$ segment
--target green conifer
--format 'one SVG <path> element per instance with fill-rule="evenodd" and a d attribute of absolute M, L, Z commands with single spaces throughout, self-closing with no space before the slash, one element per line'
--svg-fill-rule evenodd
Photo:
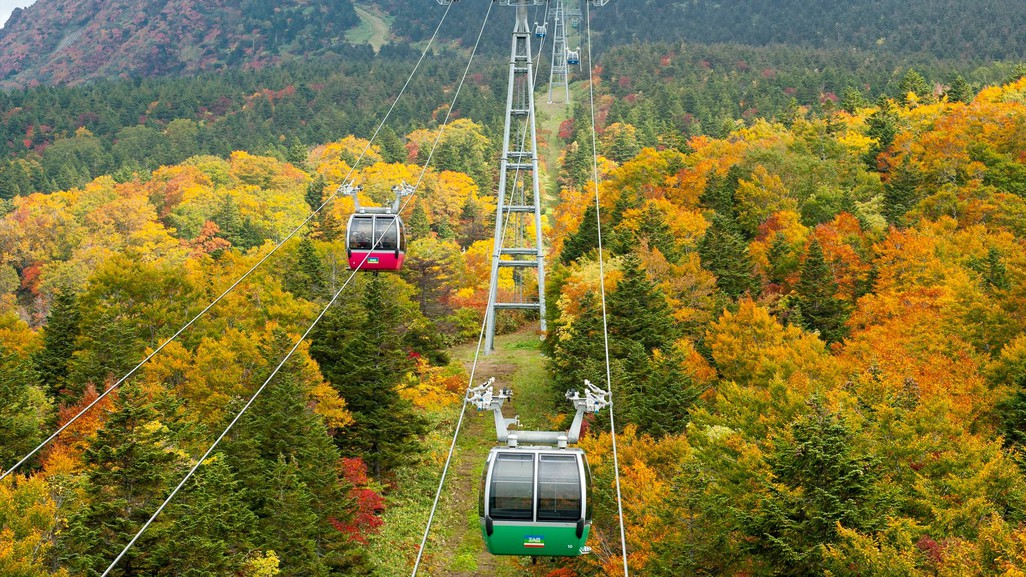
<path fill-rule="evenodd" d="M 253 548 L 253 535 L 258 519 L 247 506 L 247 495 L 236 480 L 223 455 L 215 455 L 208 459 L 162 515 L 161 523 L 151 529 L 156 543 L 152 565 L 160 570 L 157 574 L 208 576 L 239 574 Z"/>
<path fill-rule="evenodd" d="M 52 396 L 56 396 L 67 378 L 69 370 L 69 362 L 76 348 L 76 341 L 80 333 L 80 315 L 77 296 L 73 290 L 67 289 L 55 293 L 43 333 L 43 347 L 33 358 L 40 382 Z"/>
<path fill-rule="evenodd" d="M 608 299 L 608 319 L 610 335 L 617 341 L 631 341 L 640 344 L 648 354 L 655 349 L 668 350 L 680 335 L 673 320 L 670 308 L 661 289 L 648 279 L 647 274 L 641 267 L 641 260 L 632 254 L 624 257 L 622 267 L 623 276 Z"/>
<path fill-rule="evenodd" d="M 656 357 L 645 355 L 640 349 L 627 358 L 625 365 L 629 378 L 625 380 L 624 395 L 627 421 L 637 425 L 639 432 L 657 436 L 682 433 L 690 420 L 689 411 L 698 399 L 700 392 L 692 377 L 683 368 L 676 348 L 671 347 Z"/>
<path fill-rule="evenodd" d="M 299 244 L 297 250 L 297 259 L 295 267 L 286 278 L 285 283 L 287 289 L 295 295 L 308 300 L 316 300 L 323 297 L 326 284 L 323 264 L 315 249 L 311 240 L 307 236 Z"/>
<path fill-rule="evenodd" d="M 305 168 L 307 159 L 308 151 L 307 147 L 294 134 L 289 140 L 288 146 L 285 152 L 285 160 L 297 167 L 301 168 Z"/>
<path fill-rule="evenodd" d="M 734 228 L 729 220 L 716 213 L 699 246 L 699 253 L 703 267 L 715 275 L 717 287 L 726 295 L 735 299 L 747 293 L 754 295 L 758 293 L 759 286 L 754 276 L 753 266 L 748 251 L 748 246 Z"/>
<path fill-rule="evenodd" d="M 425 238 L 430 232 L 430 225 L 427 218 L 427 214 L 422 203 L 418 201 L 413 208 L 409 222 L 406 224 L 408 237 L 412 239 Z"/>
<path fill-rule="evenodd" d="M 391 127 L 386 126 L 381 131 L 378 138 L 377 143 L 380 148 L 384 161 L 390 163 L 405 163 L 407 159 L 407 151 L 399 137 Z"/>
<path fill-rule="evenodd" d="M 37 443 L 43 439 L 43 425 L 51 418 L 53 406 L 41 389 L 36 386 L 36 375 L 31 363 L 0 343 L 0 431 L 4 431 L 0 438 L 0 468 L 4 468 L 14 463 L 35 447 Z"/>
<path fill-rule="evenodd" d="M 946 92 L 947 97 L 950 102 L 957 102 L 968 103 L 972 101 L 975 95 L 971 87 L 961 74 L 955 74 L 950 86 Z"/>
<path fill-rule="evenodd" d="M 312 211 L 320 207 L 324 200 L 324 189 L 326 185 L 326 182 L 323 175 L 318 174 L 307 186 L 305 197 L 306 202 Z"/>
<path fill-rule="evenodd" d="M 458 236 L 458 240 L 461 247 L 467 248 L 476 241 L 481 240 L 486 237 L 486 229 L 484 219 L 480 202 L 469 194 L 463 206 L 460 218 L 460 231 Z"/>
<path fill-rule="evenodd" d="M 909 69 L 899 85 L 900 98 L 904 103 L 908 104 L 907 96 L 910 92 L 915 95 L 920 99 L 932 99 L 933 94 L 932 89 L 926 80 L 920 73 L 913 69 Z"/>
<path fill-rule="evenodd" d="M 416 459 L 419 449 L 418 436 L 425 432 L 426 424 L 416 412 L 410 402 L 400 397 L 396 389 L 402 378 L 413 366 L 406 339 L 410 325 L 417 315 L 415 305 L 392 277 L 374 276 L 366 284 L 359 302 L 352 301 L 331 309 L 312 335 L 311 354 L 319 364 L 324 375 L 346 400 L 355 423 L 340 430 L 336 436 L 336 442 L 344 455 L 363 458 L 376 478 L 400 465 Z"/>
<path fill-rule="evenodd" d="M 905 222 L 904 216 L 910 210 L 916 206 L 920 199 L 919 187 L 921 178 L 915 170 L 906 164 L 902 164 L 891 171 L 891 175 L 884 187 L 883 202 L 883 215 L 888 222 L 896 226 L 903 226 Z"/>
<path fill-rule="evenodd" d="M 877 528 L 887 510 L 875 485 L 880 476 L 879 462 L 873 457 L 859 453 L 855 440 L 842 419 L 817 407 L 814 414 L 797 419 L 776 445 L 777 449 L 768 460 L 773 473 L 773 483 L 768 481 L 758 506 L 745 518 L 746 547 L 766 561 L 773 575 L 802 576 L 822 575 L 823 547 L 838 541 L 838 527 L 865 531 Z"/>
<path fill-rule="evenodd" d="M 348 484 L 341 479 L 338 467 L 340 455 L 322 418 L 311 409 L 308 386 L 302 379 L 302 369 L 297 359 L 286 364 L 234 429 L 224 452 L 251 509 L 258 519 L 253 541 L 261 549 L 274 551 L 283 559 L 282 567 L 297 567 L 293 575 L 330 575 L 359 562 L 360 555 L 350 544 L 348 538 L 335 527 L 335 522 L 345 522 L 352 517 L 351 504 L 347 496 Z M 271 361 L 288 345 L 289 338 L 281 331 L 266 347 L 264 355 Z"/>
<path fill-rule="evenodd" d="M 795 290 L 797 297 L 797 305 L 801 312 L 801 322 L 805 328 L 819 331 L 821 337 L 828 343 L 839 342 L 846 334 L 845 322 L 848 316 L 849 308 L 845 302 L 837 298 L 838 288 L 818 240 L 814 237 L 810 243 L 808 253 L 801 269 L 800 278 Z"/>
<path fill-rule="evenodd" d="M 560 257 L 560 264 L 569 265 L 598 247 L 598 234 L 597 211 L 593 203 L 589 203 L 584 213 L 578 229 L 574 232 L 568 235 L 564 242 Z"/>
<path fill-rule="evenodd" d="M 120 389 L 114 406 L 104 425 L 90 442 L 83 456 L 85 478 L 82 495 L 88 495 L 88 500 L 68 521 L 68 528 L 61 536 L 57 549 L 62 562 L 75 575 L 98 575 L 116 556 L 169 493 L 171 481 L 177 478 L 183 467 L 183 460 L 175 446 L 173 435 L 152 402 L 147 399 L 136 385 L 129 383 Z M 141 540 L 125 556 L 118 565 L 115 575 L 143 575 L 152 562 L 155 534 L 144 534 Z"/>

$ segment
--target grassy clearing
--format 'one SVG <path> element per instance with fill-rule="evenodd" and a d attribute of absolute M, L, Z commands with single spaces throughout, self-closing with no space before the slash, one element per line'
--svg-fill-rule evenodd
<path fill-rule="evenodd" d="M 354 4 L 354 8 L 361 21 L 360 25 L 346 32 L 346 40 L 353 44 L 370 44 L 376 53 L 382 46 L 387 43 L 390 37 L 390 28 L 395 18 L 382 12 L 377 7 L 366 5 Z"/>
<path fill-rule="evenodd" d="M 571 106 L 564 103 L 547 104 L 547 84 L 545 92 L 536 94 L 537 127 L 540 143 L 539 156 L 543 168 L 541 176 L 542 187 L 546 202 L 544 204 L 547 213 L 558 205 L 559 199 L 559 187 L 558 180 L 561 145 L 558 136 L 560 124 L 568 118 L 572 111 Z"/>
<path fill-rule="evenodd" d="M 488 451 L 496 444 L 492 414 L 469 410 L 466 414 L 432 528 L 419 574 L 428 577 L 470 577 L 477 576 L 516 577 L 534 575 L 528 560 L 511 557 L 493 557 L 484 550 L 477 511 L 479 483 Z M 387 508 L 383 515 L 384 524 L 379 533 L 371 538 L 368 548 L 377 577 L 400 577 L 411 573 L 461 406 L 455 404 L 429 414 L 431 428 L 422 462 L 397 472 L 396 487 L 387 497 Z M 516 409 L 521 412 L 523 427 L 547 427 L 547 414 L 551 406 L 545 393 L 546 373 L 538 339 L 532 330 L 496 337 L 496 352 L 480 356 L 477 381 L 482 382 L 495 375 L 499 386 L 514 388 Z M 474 358 L 474 343 L 451 350 L 453 357 L 464 362 L 468 369 Z"/>

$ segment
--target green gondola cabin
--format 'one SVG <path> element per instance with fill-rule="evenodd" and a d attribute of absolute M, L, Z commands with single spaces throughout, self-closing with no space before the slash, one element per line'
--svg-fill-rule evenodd
<path fill-rule="evenodd" d="M 588 498 L 591 479 L 585 453 L 579 449 L 544 447 L 496 447 L 491 450 L 482 479 L 479 506 L 482 534 L 489 552 L 495 555 L 544 556 L 579 556 L 591 552 L 586 543 L 591 526 L 591 510 Z"/>

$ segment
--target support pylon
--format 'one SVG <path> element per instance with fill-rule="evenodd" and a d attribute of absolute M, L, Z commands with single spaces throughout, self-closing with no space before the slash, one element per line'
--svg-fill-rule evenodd
<path fill-rule="evenodd" d="M 537 310 L 540 318 L 540 329 L 543 334 L 546 330 L 544 287 L 544 249 L 542 238 L 541 199 L 538 164 L 531 40 L 532 35 L 528 22 L 528 6 L 538 4 L 537 0 L 507 0 L 508 4 L 517 8 L 517 16 L 512 38 L 506 113 L 499 179 L 489 298 L 486 316 L 485 353 L 490 353 L 494 348 L 494 337 L 497 311 L 515 309 Z M 515 275 L 515 282 L 524 283 L 528 276 L 522 273 L 534 268 L 538 297 L 536 301 L 523 300 L 523 286 L 517 286 L 508 302 L 499 302 L 499 271 L 504 268 L 512 268 L 520 273 Z M 527 230 L 533 215 L 533 243 L 523 232 Z M 517 192 L 522 185 L 524 193 Z"/>
<path fill-rule="evenodd" d="M 569 102 L 570 98 L 569 87 L 569 74 L 566 54 L 567 50 L 566 19 L 565 0 L 555 0 L 554 14 L 553 47 L 551 63 L 548 97 L 548 103 L 553 103 L 553 92 L 561 87 L 565 94 L 565 102 Z"/>

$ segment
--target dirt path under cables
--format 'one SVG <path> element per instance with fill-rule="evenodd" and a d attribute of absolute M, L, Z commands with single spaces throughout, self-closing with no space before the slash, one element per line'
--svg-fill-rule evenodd
<path fill-rule="evenodd" d="M 532 567 L 528 558 L 492 556 L 485 551 L 478 518 L 478 496 L 480 479 L 488 452 L 496 443 L 493 417 L 491 413 L 468 412 L 458 443 L 458 453 L 450 478 L 447 482 L 441 517 L 455 520 L 456 526 L 450 527 L 444 546 L 447 558 L 432 575 L 452 577 L 472 577 L 479 576 L 514 577 L 536 575 L 542 564 Z M 496 378 L 496 387 L 513 387 L 514 401 L 505 415 L 512 417 L 517 411 L 525 425 L 547 422 L 548 407 L 536 406 L 546 397 L 544 360 L 538 349 L 538 337 L 532 329 L 496 338 L 496 351 L 490 355 L 480 355 L 474 383 L 482 383 L 492 376 Z M 474 347 L 466 347 L 453 351 L 454 356 L 462 360 L 469 371 L 473 362 Z"/>

